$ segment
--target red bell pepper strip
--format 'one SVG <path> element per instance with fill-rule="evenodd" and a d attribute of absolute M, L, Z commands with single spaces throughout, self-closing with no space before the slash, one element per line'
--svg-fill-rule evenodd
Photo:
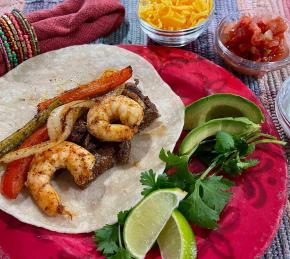
<path fill-rule="evenodd" d="M 38 110 L 41 111 L 47 108 L 55 99 L 59 100 L 63 104 L 78 100 L 86 99 L 91 98 L 97 95 L 102 95 L 116 88 L 124 83 L 131 78 L 132 74 L 132 67 L 130 66 L 119 71 L 115 71 L 109 76 L 105 77 L 101 77 L 90 83 L 85 85 L 82 85 L 67 91 L 54 98 L 44 101 L 38 104 Z"/>
<path fill-rule="evenodd" d="M 4 173 L 1 180 L 1 193 L 7 198 L 12 199 L 16 199 L 17 195 L 21 192 L 27 177 L 27 175 L 33 156 L 24 158 L 13 161 L 8 164 Z M 47 127 L 45 126 L 35 132 L 24 141 L 20 148 L 23 148 L 35 145 L 48 140 L 48 134 Z"/>

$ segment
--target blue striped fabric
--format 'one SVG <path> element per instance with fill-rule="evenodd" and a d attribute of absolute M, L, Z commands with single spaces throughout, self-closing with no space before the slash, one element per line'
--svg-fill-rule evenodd
<path fill-rule="evenodd" d="M 201 36 L 197 41 L 183 48 L 197 53 L 225 67 L 233 73 L 245 83 L 258 97 L 262 94 L 257 80 L 247 76 L 243 76 L 232 71 L 224 63 L 215 53 L 213 47 L 214 35 L 217 24 L 222 18 L 228 14 L 238 12 L 236 0 L 216 0 L 215 18 L 207 32 Z M 137 0 L 121 0 L 126 9 L 126 20 L 118 30 L 107 37 L 96 40 L 94 43 L 115 44 L 147 44 L 148 40 L 141 30 L 138 20 L 136 11 L 137 5 Z M 264 255 L 264 259 L 273 259 L 290 258 L 290 223 L 288 217 L 284 215 L 281 225 L 276 236 L 273 241 L 272 245 L 268 249 Z M 36 10 L 52 8 L 56 4 L 62 2 L 62 0 L 25 0 L 25 12 L 28 13 Z M 271 92 L 268 93 L 273 102 L 273 96 Z"/>

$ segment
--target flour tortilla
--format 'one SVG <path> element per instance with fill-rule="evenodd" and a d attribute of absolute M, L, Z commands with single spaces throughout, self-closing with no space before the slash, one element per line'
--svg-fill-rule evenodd
<path fill-rule="evenodd" d="M 141 172 L 152 169 L 159 174 L 164 170 L 164 164 L 158 158 L 159 152 L 162 147 L 168 150 L 172 150 L 182 131 L 184 119 L 184 107 L 181 100 L 159 76 L 151 64 L 136 54 L 117 47 L 104 45 L 83 45 L 70 47 L 40 55 L 25 62 L 0 79 L 0 139 L 3 139 L 22 126 L 36 114 L 36 105 L 43 99 L 53 97 L 66 90 L 92 81 L 107 68 L 121 68 L 131 65 L 134 72 L 132 79 L 138 78 L 140 82 L 139 86 L 143 93 L 148 96 L 157 107 L 161 116 L 148 128 L 133 139 L 130 163 L 124 166 L 116 166 L 102 174 L 84 190 L 80 190 L 73 182 L 69 173 L 64 173 L 55 177 L 52 183 L 60 195 L 64 205 L 76 214 L 72 220 L 63 216 L 49 217 L 41 212 L 31 198 L 26 189 L 20 194 L 16 200 L 8 200 L 0 195 L 0 209 L 15 217 L 23 222 L 55 231 L 65 233 L 83 233 L 93 231 L 116 221 L 116 216 L 119 211 L 128 209 L 135 205 L 141 197 L 140 193 L 142 189 L 139 180 Z"/>

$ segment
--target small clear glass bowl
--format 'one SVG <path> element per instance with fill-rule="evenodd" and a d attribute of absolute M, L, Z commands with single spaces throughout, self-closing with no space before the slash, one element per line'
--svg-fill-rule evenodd
<path fill-rule="evenodd" d="M 214 15 L 214 10 L 215 8 L 213 0 L 213 6 L 210 14 L 205 21 L 193 27 L 187 29 L 181 30 L 166 30 L 158 29 L 154 27 L 145 21 L 140 18 L 138 10 L 139 10 L 139 5 L 137 11 L 139 20 L 141 28 L 145 34 L 154 41 L 164 46 L 171 47 L 181 47 L 186 45 L 197 39 L 209 26 L 211 22 Z"/>
<path fill-rule="evenodd" d="M 290 138 L 290 77 L 283 83 L 282 87 L 277 96 L 275 106 L 277 117 L 287 136 Z"/>
<path fill-rule="evenodd" d="M 221 39 L 221 34 L 222 36 L 224 26 L 229 23 L 236 22 L 239 20 L 242 15 L 248 15 L 252 16 L 259 15 L 263 15 L 276 17 L 280 15 L 269 15 L 269 11 L 262 8 L 259 8 L 254 11 L 252 10 L 248 10 L 241 12 L 238 14 L 234 14 L 224 17 L 219 24 L 216 32 L 215 43 L 215 48 L 217 53 L 223 58 L 225 62 L 235 70 L 241 73 L 253 76 L 262 77 L 265 73 L 277 70 L 282 68 L 290 64 L 290 54 L 285 59 L 273 62 L 257 62 L 245 59 L 238 56 L 229 50 L 223 43 Z M 290 24 L 288 20 L 283 17 L 283 19 L 288 23 L 288 29 L 285 33 L 285 38 L 288 46 L 290 49 Z"/>

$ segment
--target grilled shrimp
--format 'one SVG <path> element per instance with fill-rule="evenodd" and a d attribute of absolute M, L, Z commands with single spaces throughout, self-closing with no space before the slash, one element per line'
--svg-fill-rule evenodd
<path fill-rule="evenodd" d="M 63 168 L 67 168 L 72 175 L 75 182 L 78 186 L 83 187 L 95 178 L 94 172 L 95 158 L 92 154 L 85 149 L 73 143 L 65 141 L 54 147 L 53 147 L 42 153 L 35 155 L 32 161 L 26 184 L 36 203 L 43 212 L 49 216 L 64 215 L 72 216 L 71 212 L 62 205 L 60 198 L 58 194 L 51 184 L 51 180 L 56 170 Z"/>
<path fill-rule="evenodd" d="M 97 138 L 103 141 L 118 142 L 126 141 L 132 139 L 143 119 L 144 113 L 143 108 L 135 101 L 125 96 L 122 95 L 118 96 L 112 96 L 106 97 L 98 102 L 97 102 L 95 106 L 90 109 L 87 116 L 87 127 L 89 132 Z M 110 124 L 114 121 L 119 121 L 123 124 Z"/>

